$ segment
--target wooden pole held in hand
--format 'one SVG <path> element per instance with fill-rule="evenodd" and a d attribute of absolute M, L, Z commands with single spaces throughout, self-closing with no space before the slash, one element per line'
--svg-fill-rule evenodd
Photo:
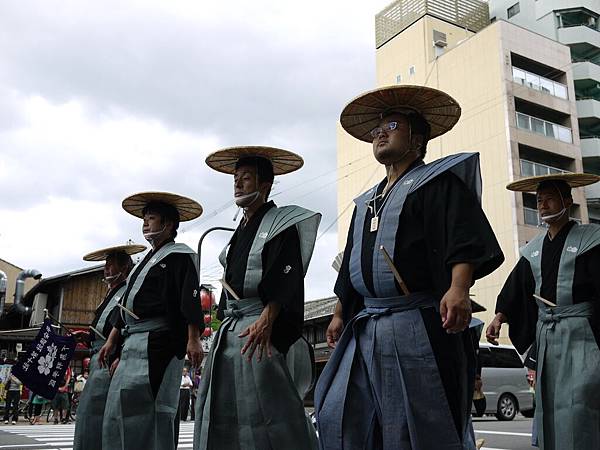
<path fill-rule="evenodd" d="M 382 253 L 386 262 L 391 270 L 404 295 L 409 295 L 410 293 L 407 286 L 395 266 L 392 259 L 383 245 L 379 248 Z"/>

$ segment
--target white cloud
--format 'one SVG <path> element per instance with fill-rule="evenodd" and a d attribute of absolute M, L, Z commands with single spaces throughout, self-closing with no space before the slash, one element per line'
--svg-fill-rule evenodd
<path fill-rule="evenodd" d="M 189 195 L 203 203 L 206 217 L 226 203 L 231 195 L 231 178 L 211 171 L 203 164 L 206 154 L 222 146 L 242 144 L 277 145 L 297 151 L 306 159 L 305 167 L 297 173 L 280 178 L 275 190 L 285 192 L 274 199 L 281 204 L 296 202 L 324 213 L 322 228 L 336 220 L 335 181 L 346 169 L 336 172 L 335 124 L 344 102 L 374 83 L 374 14 L 388 2 L 332 1 L 279 2 L 271 0 L 221 2 L 167 1 L 72 2 L 27 1 L 0 5 L 0 57 L 4 64 L 0 76 L 0 256 L 23 267 L 39 269 L 47 276 L 82 266 L 81 256 L 91 250 L 132 238 L 140 242 L 139 222 L 121 209 L 120 203 L 126 195 L 143 190 L 166 190 Z M 319 240 L 307 279 L 307 299 L 331 294 L 335 275 L 329 265 L 337 252 L 336 227 Z M 195 247 L 201 232 L 213 225 L 232 225 L 233 207 L 199 224 L 182 224 L 179 240 Z M 227 237 L 216 235 L 207 240 L 203 260 L 209 278 L 219 277 L 215 259 Z"/>

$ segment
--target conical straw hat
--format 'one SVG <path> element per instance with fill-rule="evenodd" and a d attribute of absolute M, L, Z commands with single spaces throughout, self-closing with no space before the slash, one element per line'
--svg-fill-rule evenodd
<path fill-rule="evenodd" d="M 237 161 L 242 158 L 247 157 L 262 157 L 272 162 L 274 175 L 281 175 L 289 173 L 299 169 L 303 166 L 304 162 L 300 156 L 290 151 L 278 148 L 262 146 L 239 146 L 221 149 L 209 155 L 206 159 L 206 164 L 216 171 L 228 174 L 234 174 Z"/>
<path fill-rule="evenodd" d="M 562 174 L 556 174 L 528 177 L 509 183 L 506 187 L 508 190 L 520 192 L 536 192 L 537 189 L 540 183 L 547 181 L 563 181 L 569 184 L 570 188 L 576 188 L 592 184 L 600 180 L 600 176 L 586 173 L 566 173 Z"/>
<path fill-rule="evenodd" d="M 123 252 L 129 255 L 133 255 L 142 252 L 148 248 L 144 245 L 132 244 L 128 244 L 126 245 L 119 245 L 105 248 L 94 251 L 85 255 L 83 258 L 86 261 L 105 261 L 109 255 L 116 253 Z"/>
<path fill-rule="evenodd" d="M 201 215 L 203 210 L 199 203 L 187 197 L 176 194 L 164 192 L 142 192 L 130 196 L 124 199 L 122 203 L 123 209 L 136 217 L 143 218 L 142 210 L 151 202 L 162 202 L 171 205 L 176 208 L 179 213 L 181 222 L 193 220 Z"/>
<path fill-rule="evenodd" d="M 430 126 L 430 140 L 450 130 L 459 120 L 461 113 L 461 109 L 457 101 L 447 94 L 439 90 L 423 86 L 409 85 L 383 87 L 361 94 L 346 105 L 341 114 L 340 119 L 341 125 L 349 134 L 358 139 L 367 142 L 373 142 L 371 131 L 377 127 L 382 117 L 389 113 L 395 112 L 404 113 L 418 113 Z"/>

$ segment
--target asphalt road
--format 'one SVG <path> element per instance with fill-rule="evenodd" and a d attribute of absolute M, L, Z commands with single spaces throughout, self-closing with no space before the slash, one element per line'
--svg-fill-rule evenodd
<path fill-rule="evenodd" d="M 531 445 L 531 439 L 532 419 L 527 419 L 519 415 L 513 421 L 507 422 L 500 422 L 494 417 L 473 418 L 475 432 L 477 440 L 481 438 L 485 439 L 485 443 L 483 448 L 491 450 L 528 450 L 537 449 Z"/>
<path fill-rule="evenodd" d="M 52 449 L 71 450 L 72 444 L 74 425 L 40 425 L 32 427 L 22 420 L 17 426 L 0 424 L 0 450 L 26 450 L 43 449 L 48 450 Z M 485 439 L 484 450 L 532 450 L 536 448 L 530 445 L 532 420 L 518 416 L 515 420 L 508 422 L 500 422 L 494 417 L 474 418 L 474 426 L 476 433 L 476 437 Z M 190 421 L 182 425 L 179 449 L 191 448 L 192 444 L 193 425 Z"/>

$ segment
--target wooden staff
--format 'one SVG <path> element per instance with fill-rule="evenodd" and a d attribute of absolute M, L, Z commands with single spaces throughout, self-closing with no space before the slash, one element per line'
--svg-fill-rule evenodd
<path fill-rule="evenodd" d="M 107 340 L 107 338 L 98 330 L 94 327 L 90 325 L 89 328 L 90 329 L 97 335 L 104 340 Z"/>
<path fill-rule="evenodd" d="M 49 309 L 45 309 L 43 310 L 46 318 L 50 318 L 51 320 L 57 324 L 62 328 L 69 334 L 73 334 L 72 330 L 71 330 L 64 325 L 57 319 L 50 314 L 48 310 Z"/>
<path fill-rule="evenodd" d="M 136 320 L 140 320 L 139 316 L 138 316 L 120 303 L 116 303 L 117 306 L 132 317 Z"/>
<path fill-rule="evenodd" d="M 225 290 L 236 300 L 240 300 L 240 298 L 235 292 L 231 286 L 223 279 L 221 279 L 220 282 Z"/>
<path fill-rule="evenodd" d="M 542 297 L 535 294 L 533 294 L 533 297 L 538 300 L 551 307 L 556 307 L 557 305 L 547 300 Z"/>
<path fill-rule="evenodd" d="M 390 256 L 382 244 L 379 249 L 382 253 L 387 264 L 391 270 L 402 291 L 405 295 L 409 295 L 410 293 L 407 286 L 403 280 L 400 274 L 396 268 Z"/>

